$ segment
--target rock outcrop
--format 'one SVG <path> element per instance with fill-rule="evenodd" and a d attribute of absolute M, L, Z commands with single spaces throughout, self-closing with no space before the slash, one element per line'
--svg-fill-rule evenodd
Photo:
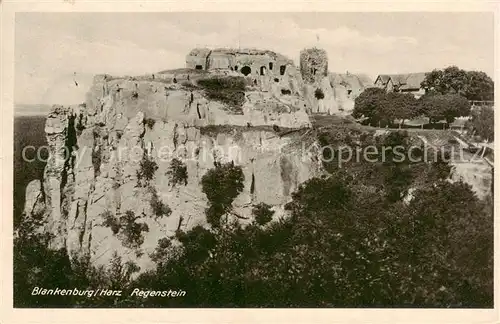
<path fill-rule="evenodd" d="M 71 258 L 90 255 L 92 263 L 107 265 L 114 252 L 139 265 L 143 272 L 153 266 L 149 255 L 155 248 L 159 239 L 174 234 L 177 229 L 188 229 L 197 225 L 206 226 L 205 210 L 209 205 L 200 183 L 204 174 L 218 163 L 232 162 L 243 169 L 245 188 L 233 203 L 235 212 L 247 221 L 252 219 L 251 208 L 262 201 L 272 206 L 276 218 L 285 215 L 284 207 L 299 184 L 322 172 L 321 164 L 314 154 L 304 154 L 301 138 L 309 129 L 310 123 L 308 116 L 298 97 L 278 98 L 269 91 L 247 91 L 242 114 L 233 114 L 227 111 L 222 103 L 206 98 L 201 90 L 189 90 L 181 85 L 152 80 L 97 76 L 84 105 L 67 108 L 55 105 L 47 118 L 45 130 L 50 151 L 50 158 L 45 169 L 43 184 L 32 182 L 27 191 L 27 212 L 31 213 L 35 205 L 45 207 L 46 231 L 55 234 L 50 246 L 55 249 L 66 248 Z M 118 216 L 132 211 L 137 223 L 146 224 L 149 230 L 142 232 L 144 239 L 140 245 L 131 247 L 106 222 L 109 215 Z M 169 171 L 174 158 L 182 162 L 187 171 L 187 183 L 173 184 Z M 157 217 L 152 206 L 153 196 L 170 208 L 171 214 Z M 153 179 L 145 181 L 141 176 L 145 158 L 156 165 Z"/>

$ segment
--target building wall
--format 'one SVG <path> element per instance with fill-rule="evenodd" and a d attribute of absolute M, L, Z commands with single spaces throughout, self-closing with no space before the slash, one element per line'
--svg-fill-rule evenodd
<path fill-rule="evenodd" d="M 189 56 L 189 54 L 186 58 L 186 68 L 195 69 L 196 69 L 196 66 L 202 66 L 202 69 L 205 70 L 207 69 L 207 61 L 206 57 L 196 56 Z"/>

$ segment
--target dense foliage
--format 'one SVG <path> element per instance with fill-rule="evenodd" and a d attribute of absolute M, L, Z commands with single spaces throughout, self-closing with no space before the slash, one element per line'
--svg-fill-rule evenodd
<path fill-rule="evenodd" d="M 461 95 L 470 100 L 494 100 L 494 82 L 486 73 L 478 71 L 465 71 L 453 65 L 442 70 L 433 70 L 432 72 L 427 74 L 425 79 L 421 85 L 424 89 L 442 94 L 456 94 Z"/>
<path fill-rule="evenodd" d="M 209 201 L 210 206 L 206 211 L 207 222 L 213 226 L 219 226 L 221 217 L 232 212 L 232 202 L 242 191 L 244 187 L 244 177 L 242 169 L 240 166 L 236 166 L 232 163 L 227 163 L 225 164 L 217 164 L 215 168 L 208 171 L 202 178 L 202 190 L 206 195 Z"/>
<path fill-rule="evenodd" d="M 438 94 L 429 94 L 420 98 L 419 103 L 419 113 L 430 118 L 430 123 L 444 120 L 448 123 L 452 123 L 456 117 L 467 116 L 470 114 L 471 106 L 469 102 L 465 97 L 455 94 L 446 94 L 442 95 Z"/>
<path fill-rule="evenodd" d="M 429 117 L 431 124 L 445 119 L 447 123 L 452 123 L 457 117 L 469 115 L 471 106 L 468 100 L 463 96 L 456 94 L 440 94 L 436 92 L 430 92 L 417 100 L 411 93 L 387 92 L 379 88 L 368 88 L 355 99 L 355 104 L 353 112 L 353 117 L 357 118 L 366 117 L 366 122 L 374 126 L 384 126 L 394 124 L 396 120 L 410 119 L 421 116 Z"/>
<path fill-rule="evenodd" d="M 274 215 L 274 211 L 272 210 L 270 205 L 264 203 L 260 203 L 256 205 L 252 208 L 252 213 L 255 218 L 255 222 L 260 225 L 264 225 L 268 223 L 272 220 L 272 216 Z"/>
<path fill-rule="evenodd" d="M 493 108 L 489 107 L 482 107 L 481 109 L 473 111 L 472 116 L 472 120 L 470 121 L 469 126 L 474 134 L 478 135 L 482 139 L 488 141 L 494 141 L 494 112 Z"/>
<path fill-rule="evenodd" d="M 413 95 L 409 94 L 393 92 L 386 92 L 385 90 L 378 88 L 368 88 L 359 95 L 355 100 L 355 104 L 353 114 L 354 118 L 366 117 L 368 124 L 386 126 L 384 125 L 393 124 L 396 119 L 409 119 L 415 117 L 418 112 L 417 106 L 418 102 Z"/>

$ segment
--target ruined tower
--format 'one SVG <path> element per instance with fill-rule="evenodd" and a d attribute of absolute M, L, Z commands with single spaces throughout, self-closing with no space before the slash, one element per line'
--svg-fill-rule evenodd
<path fill-rule="evenodd" d="M 317 81 L 327 75 L 328 71 L 328 62 L 327 53 L 325 50 L 314 47 L 314 48 L 303 49 L 300 54 L 300 69 L 303 80 L 310 83 Z"/>

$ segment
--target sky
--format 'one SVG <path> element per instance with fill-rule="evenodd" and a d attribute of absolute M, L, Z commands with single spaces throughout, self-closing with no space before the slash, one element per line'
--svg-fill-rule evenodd
<path fill-rule="evenodd" d="M 15 28 L 15 102 L 19 104 L 77 104 L 82 102 L 95 74 L 128 75 L 140 75 L 185 66 L 185 56 L 193 47 L 250 47 L 274 50 L 290 57 L 298 64 L 300 49 L 313 46 L 320 47 L 328 51 L 329 71 L 334 72 L 366 73 L 374 79 L 379 74 L 424 72 L 455 65 L 463 69 L 484 71 L 493 78 L 494 72 L 494 18 L 492 13 L 431 13 L 427 12 L 375 13 L 150 13 L 46 13 L 17 13 Z"/>

